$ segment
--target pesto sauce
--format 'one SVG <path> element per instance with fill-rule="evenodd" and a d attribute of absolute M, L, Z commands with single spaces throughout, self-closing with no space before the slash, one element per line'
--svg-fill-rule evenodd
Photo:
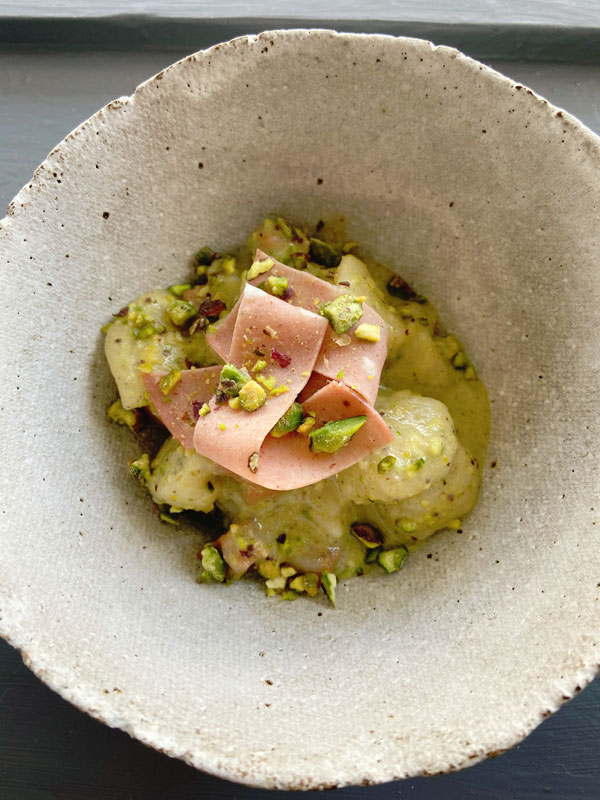
<path fill-rule="evenodd" d="M 485 462 L 490 432 L 490 404 L 486 387 L 479 379 L 465 380 L 464 371 L 455 369 L 443 355 L 436 343 L 446 337 L 435 335 L 436 323 L 439 316 L 429 301 L 423 305 L 412 303 L 407 304 L 390 297 L 389 302 L 397 310 L 411 308 L 415 322 L 409 318 L 402 320 L 408 323 L 405 329 L 409 330 L 406 343 L 397 354 L 387 361 L 382 373 L 381 384 L 393 390 L 404 389 L 439 400 L 448 407 L 455 424 L 459 440 L 476 458 L 482 471 Z M 365 259 L 376 285 L 384 292 L 388 281 L 395 273 L 383 266 Z M 426 328 L 418 320 L 426 316 L 431 322 Z"/>

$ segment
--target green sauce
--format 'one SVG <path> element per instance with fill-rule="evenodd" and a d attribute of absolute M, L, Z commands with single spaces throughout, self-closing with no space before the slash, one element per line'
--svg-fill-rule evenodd
<path fill-rule="evenodd" d="M 458 529 L 477 500 L 489 437 L 490 413 L 488 394 L 458 339 L 442 332 L 434 306 L 399 279 L 389 283 L 396 273 L 366 257 L 357 258 L 355 243 L 345 243 L 343 220 L 318 225 L 313 237 L 281 220 L 268 220 L 249 238 L 249 245 L 341 286 L 347 295 L 364 299 L 385 320 L 389 331 L 388 356 L 382 373 L 377 408 L 396 435 L 395 441 L 346 470 L 316 484 L 287 492 L 271 493 L 245 485 L 222 472 L 217 465 L 169 438 L 155 457 L 143 479 L 155 502 L 175 514 L 190 509 L 208 514 L 216 505 L 233 523 L 216 545 L 229 565 L 228 580 L 254 567 L 267 582 L 267 593 L 288 596 L 304 593 L 313 596 L 319 583 L 331 598 L 332 576 L 343 579 L 378 569 L 394 572 L 403 564 L 406 550 L 440 529 Z M 220 258 L 209 248 L 202 248 L 202 261 L 194 261 L 195 276 L 190 283 L 147 293 L 129 306 L 141 305 L 149 334 L 142 337 L 125 315 L 107 328 L 106 354 L 126 410 L 148 404 L 139 370 L 179 370 L 187 361 L 203 367 L 218 362 L 201 329 L 182 330 L 195 309 L 217 299 L 228 313 L 243 287 L 243 270 L 251 266 L 253 251 L 242 248 L 232 256 Z M 376 548 L 351 533 L 353 529 L 376 531 Z M 289 432 L 301 421 L 298 414 Z"/>

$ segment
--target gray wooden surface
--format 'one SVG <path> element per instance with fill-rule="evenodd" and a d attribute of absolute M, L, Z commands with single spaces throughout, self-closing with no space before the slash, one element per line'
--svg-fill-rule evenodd
<path fill-rule="evenodd" d="M 0 0 L 0 49 L 11 49 L 17 46 L 55 48 L 61 51 L 89 49 L 120 50 L 176 49 L 178 45 L 190 51 L 248 33 L 257 33 L 264 29 L 320 27 L 350 32 L 366 32 L 419 37 L 456 47 L 478 58 L 600 64 L 600 0 L 405 0 L 347 0 L 342 4 L 326 0 L 213 0 L 94 0 Z"/>
<path fill-rule="evenodd" d="M 126 13 L 145 14 L 158 14 L 162 16 L 205 18 L 218 17 L 274 17 L 335 18 L 339 15 L 346 19 L 387 19 L 475 24 L 487 22 L 533 25 L 552 25 L 566 27 L 600 27 L 600 9 L 597 0 L 428 0 L 347 0 L 342 4 L 325 0 L 305 0 L 301 3 L 296 0 L 211 0 L 172 0 L 168 4 L 161 0 L 36 0 L 22 0 L 18 3 L 5 1 L 0 3 L 0 15 L 45 16 L 62 17 L 66 16 L 83 17 Z"/>
<path fill-rule="evenodd" d="M 205 775 L 144 747 L 120 731 L 110 730 L 74 709 L 38 681 L 23 665 L 17 653 L 3 642 L 0 646 L 0 800 L 188 800 L 213 797 L 249 800 L 280 795 L 232 785 Z M 5 206 L 52 147 L 75 125 L 112 98 L 129 93 L 138 83 L 181 55 L 170 48 L 168 52 L 96 53 L 0 53 L 0 207 Z M 412 800 L 516 800 L 600 799 L 600 678 L 590 687 L 538 728 L 525 742 L 507 754 L 457 774 L 427 779 L 410 780 L 378 787 L 344 789 L 336 796 L 358 800 L 405 798 Z M 494 65 L 583 119 L 592 129 L 600 132 L 600 67 L 523 64 L 515 63 Z"/>

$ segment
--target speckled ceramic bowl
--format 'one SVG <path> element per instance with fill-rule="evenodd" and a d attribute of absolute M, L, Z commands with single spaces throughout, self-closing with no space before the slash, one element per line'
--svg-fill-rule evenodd
<path fill-rule="evenodd" d="M 0 484 L 0 629 L 40 678 L 79 708 L 161 750 L 217 775 L 259 786 L 305 788 L 380 781 L 465 767 L 513 745 L 592 678 L 600 660 L 598 477 L 600 360 L 600 141 L 579 123 L 527 90 L 453 50 L 410 39 L 293 31 L 243 38 L 188 57 L 97 113 L 58 145 L 11 204 L 1 227 L 3 453 Z M 490 462 L 480 503 L 462 533 L 440 534 L 396 576 L 369 576 L 340 588 L 338 611 L 316 601 L 285 603 L 267 600 L 251 581 L 225 589 L 195 584 L 188 564 L 189 534 L 165 531 L 126 472 L 126 459 L 138 453 L 128 433 L 106 423 L 105 408 L 116 393 L 103 358 L 99 328 L 111 312 L 149 286 L 167 284 L 182 275 L 197 244 L 234 245 L 266 214 L 275 210 L 303 223 L 341 212 L 349 221 L 349 234 L 429 295 L 449 327 L 463 339 L 491 393 L 493 416 Z"/>

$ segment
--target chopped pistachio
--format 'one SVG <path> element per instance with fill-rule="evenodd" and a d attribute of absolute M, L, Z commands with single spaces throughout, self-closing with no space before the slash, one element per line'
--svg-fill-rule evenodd
<path fill-rule="evenodd" d="M 201 554 L 202 566 L 207 574 L 214 580 L 218 582 L 224 582 L 226 573 L 226 564 L 219 550 L 213 545 L 207 545 L 202 549 Z"/>
<path fill-rule="evenodd" d="M 447 523 L 446 527 L 451 529 L 454 530 L 458 530 L 461 528 L 462 524 L 461 520 L 458 518 L 452 520 Z"/>
<path fill-rule="evenodd" d="M 134 430 L 138 422 L 139 412 L 135 409 L 125 409 L 122 404 L 120 397 L 110 406 L 107 412 L 107 416 L 113 421 L 119 424 L 127 426 L 130 430 Z"/>
<path fill-rule="evenodd" d="M 305 416 L 300 424 L 296 430 L 299 433 L 303 435 L 308 435 L 310 431 L 315 425 L 315 419 L 310 416 Z"/>
<path fill-rule="evenodd" d="M 209 405 L 205 402 L 200 409 L 198 413 L 199 413 L 199 416 L 205 416 L 210 413 L 211 410 Z"/>
<path fill-rule="evenodd" d="M 226 425 L 223 423 L 219 423 L 219 429 L 222 431 L 226 431 Z"/>
<path fill-rule="evenodd" d="M 216 257 L 216 253 L 209 246 L 203 246 L 195 255 L 194 260 L 196 265 L 203 266 L 209 266 Z"/>
<path fill-rule="evenodd" d="M 210 277 L 218 275 L 222 273 L 223 259 L 217 257 L 206 269 L 206 276 Z"/>
<path fill-rule="evenodd" d="M 248 466 L 252 473 L 256 473 L 258 469 L 259 459 L 259 453 L 255 452 L 249 457 Z"/>
<path fill-rule="evenodd" d="M 264 360 L 258 359 L 255 363 L 251 370 L 252 373 L 255 373 L 263 371 L 266 367 L 268 363 Z"/>
<path fill-rule="evenodd" d="M 278 421 L 271 430 L 270 434 L 276 438 L 279 438 L 297 429 L 302 422 L 303 414 L 302 406 L 295 401 L 292 405 Z"/>
<path fill-rule="evenodd" d="M 312 261 L 327 268 L 336 268 L 340 262 L 342 254 L 338 248 L 315 237 L 309 238 L 310 246 L 310 257 Z"/>
<path fill-rule="evenodd" d="M 427 299 L 426 297 L 415 292 L 400 276 L 396 275 L 390 279 L 387 284 L 387 289 L 390 294 L 403 300 L 415 302 L 421 304 L 427 303 Z"/>
<path fill-rule="evenodd" d="M 269 391 L 269 396 L 272 397 L 278 396 L 284 393 L 290 392 L 289 391 L 289 387 L 284 385 L 281 385 L 276 387 Z"/>
<path fill-rule="evenodd" d="M 220 373 L 220 384 L 224 387 L 223 391 L 230 396 L 235 396 L 246 383 L 250 381 L 250 377 L 245 369 L 240 369 L 234 365 L 228 363 L 223 366 Z"/>
<path fill-rule="evenodd" d="M 170 393 L 181 379 L 181 371 L 177 370 L 171 370 L 170 372 L 162 377 L 159 382 L 159 386 L 163 395 L 166 396 L 170 394 Z"/>
<path fill-rule="evenodd" d="M 282 591 L 281 590 L 285 589 L 286 584 L 287 580 L 284 576 L 279 575 L 279 576 L 266 580 L 266 588 Z"/>
<path fill-rule="evenodd" d="M 452 364 L 455 369 L 460 370 L 465 370 L 467 366 L 467 360 L 464 352 L 460 351 L 452 358 Z"/>
<path fill-rule="evenodd" d="M 376 562 L 381 551 L 382 551 L 382 547 L 375 547 L 377 548 L 368 549 L 365 558 L 365 563 L 368 564 Z"/>
<path fill-rule="evenodd" d="M 285 236 L 291 239 L 295 235 L 292 227 L 283 217 L 278 217 L 276 223 L 277 226 Z"/>
<path fill-rule="evenodd" d="M 241 401 L 239 396 L 235 396 L 237 397 L 232 397 L 228 399 L 228 406 L 234 410 L 239 410 L 241 407 Z"/>
<path fill-rule="evenodd" d="M 266 324 L 264 331 L 270 338 L 278 338 L 277 333 L 271 326 L 267 325 Z"/>
<path fill-rule="evenodd" d="M 291 364 L 292 360 L 291 356 L 281 351 L 277 348 L 272 347 L 270 351 L 270 356 L 273 361 L 281 368 L 285 368 Z"/>
<path fill-rule="evenodd" d="M 289 565 L 281 566 L 280 572 L 283 577 L 287 579 L 297 574 L 297 570 L 293 566 Z"/>
<path fill-rule="evenodd" d="M 341 380 L 343 379 L 345 370 L 343 368 L 336 374 L 336 378 L 337 380 Z"/>
<path fill-rule="evenodd" d="M 142 339 L 148 338 L 154 335 L 155 331 L 153 325 L 149 323 L 149 324 L 144 325 L 140 328 L 134 328 L 133 333 L 135 338 Z"/>
<path fill-rule="evenodd" d="M 425 463 L 425 460 L 422 456 L 413 462 L 407 469 L 408 474 L 413 475 L 421 469 Z"/>
<path fill-rule="evenodd" d="M 315 597 L 318 593 L 320 580 L 319 581 L 319 576 L 315 573 L 307 573 L 303 575 L 304 591 L 311 596 Z"/>
<path fill-rule="evenodd" d="M 267 377 L 262 376 L 258 376 L 256 379 L 262 383 L 268 391 L 272 391 L 276 385 L 276 381 L 275 377 L 271 375 Z"/>
<path fill-rule="evenodd" d="M 305 267 L 309 248 L 309 243 L 305 234 L 299 229 L 294 227 L 281 217 L 276 220 L 272 219 L 265 219 L 262 225 L 252 233 L 248 241 L 248 248 L 252 252 L 259 248 L 283 263 L 301 269 Z"/>
<path fill-rule="evenodd" d="M 335 333 L 342 334 L 347 331 L 360 320 L 363 314 L 362 305 L 358 298 L 351 295 L 342 294 L 333 300 L 321 306 L 321 314 L 327 318 Z"/>
<path fill-rule="evenodd" d="M 139 339 L 145 339 L 157 334 L 163 333 L 166 329 L 163 324 L 150 321 L 139 327 L 134 326 L 133 331 L 134 338 Z"/>
<path fill-rule="evenodd" d="M 398 275 L 394 275 L 387 283 L 387 291 L 393 296 L 398 297 L 404 300 L 410 300 L 416 298 L 416 293 L 409 284 Z"/>
<path fill-rule="evenodd" d="M 275 296 L 280 297 L 285 293 L 288 288 L 288 281 L 286 277 L 269 276 L 266 282 L 266 288 L 269 293 Z"/>
<path fill-rule="evenodd" d="M 280 576 L 280 566 L 278 562 L 271 560 L 267 560 L 258 564 L 257 568 L 259 573 L 263 578 L 268 579 L 272 579 L 276 578 Z"/>
<path fill-rule="evenodd" d="M 161 505 L 159 508 L 159 518 L 162 522 L 176 526 L 178 526 L 179 522 L 176 518 L 169 514 L 167 510 L 168 506 L 162 507 Z"/>
<path fill-rule="evenodd" d="M 248 272 L 247 276 L 247 280 L 249 281 L 254 279 L 260 275 L 266 273 L 274 266 L 274 262 L 272 258 L 267 258 L 261 261 L 259 260 L 253 262 Z"/>
<path fill-rule="evenodd" d="M 315 430 L 309 431 L 310 445 L 310 449 L 314 452 L 336 453 L 349 442 L 352 438 L 365 423 L 367 419 L 366 415 L 358 416 L 329 422 L 320 427 Z"/>
<path fill-rule="evenodd" d="M 406 519 L 398 519 L 395 523 L 397 527 L 401 530 L 406 533 L 412 533 L 416 530 L 417 526 L 416 522 L 414 520 Z"/>
<path fill-rule="evenodd" d="M 448 360 L 452 361 L 454 356 L 460 351 L 460 344 L 454 335 L 445 336 L 436 338 L 436 345 Z"/>
<path fill-rule="evenodd" d="M 151 477 L 150 472 L 150 463 L 148 454 L 144 454 L 139 458 L 131 462 L 129 466 L 131 474 L 139 480 L 142 485 L 146 486 Z"/>
<path fill-rule="evenodd" d="M 304 575 L 298 575 L 290 581 L 289 585 L 290 589 L 300 593 L 304 591 Z"/>
<path fill-rule="evenodd" d="M 384 474 L 392 470 L 397 459 L 393 456 L 390 455 L 383 458 L 378 462 L 377 469 L 378 474 Z"/>
<path fill-rule="evenodd" d="M 245 411 L 250 412 L 255 411 L 264 404 L 266 397 L 266 392 L 260 384 L 253 380 L 250 380 L 241 387 L 239 394 L 239 399 L 241 406 Z"/>
<path fill-rule="evenodd" d="M 167 313 L 173 323 L 178 327 L 182 327 L 195 317 L 197 313 L 197 308 L 189 302 L 179 299 L 170 304 L 167 310 Z"/>
<path fill-rule="evenodd" d="M 130 307 L 126 318 L 128 323 L 132 326 L 134 338 L 147 338 L 155 333 L 163 333 L 166 329 L 162 323 L 155 321 L 153 317 L 145 313 L 140 306 Z"/>
<path fill-rule="evenodd" d="M 308 573 L 304 574 L 298 575 L 291 580 L 289 584 L 290 589 L 300 593 L 304 592 L 313 597 L 317 595 L 319 587 L 319 576 L 315 573 Z"/>
<path fill-rule="evenodd" d="M 342 247 L 342 250 L 344 254 L 348 254 L 349 253 L 354 249 L 359 246 L 359 243 L 354 241 L 348 241 L 350 242 L 346 242 Z"/>
<path fill-rule="evenodd" d="M 127 315 L 128 322 L 135 328 L 140 328 L 144 325 L 152 321 L 151 318 L 144 314 L 141 307 L 137 306 L 129 307 Z"/>
<path fill-rule="evenodd" d="M 383 544 L 384 540 L 382 533 L 375 527 L 367 523 L 355 523 L 351 525 L 351 533 L 369 549 L 379 547 Z"/>
<path fill-rule="evenodd" d="M 112 320 L 102 326 L 100 330 L 103 335 L 105 335 L 113 324 L 114 324 L 115 320 Z"/>
<path fill-rule="evenodd" d="M 363 323 L 358 326 L 354 332 L 355 337 L 358 339 L 369 342 L 380 342 L 380 327 L 381 326 L 367 323 Z"/>
<path fill-rule="evenodd" d="M 223 272 L 230 275 L 235 273 L 236 269 L 236 261 L 235 257 L 231 256 L 227 256 L 222 259 L 221 266 Z"/>
<path fill-rule="evenodd" d="M 287 589 L 289 590 L 284 591 L 281 596 L 282 600 L 289 601 L 293 601 L 297 599 L 298 598 L 298 594 L 292 590 Z"/>
<path fill-rule="evenodd" d="M 393 549 L 381 551 L 378 556 L 377 562 L 386 572 L 391 573 L 400 569 L 408 554 L 407 550 L 404 546 L 400 546 Z"/>
<path fill-rule="evenodd" d="M 330 572 L 322 572 L 321 580 L 324 590 L 333 606 L 335 607 L 335 598 L 337 582 L 337 578 L 335 574 Z"/>
<path fill-rule="evenodd" d="M 476 378 L 476 374 L 474 369 L 472 366 L 468 366 L 465 371 L 464 376 L 466 380 L 475 380 Z"/>
<path fill-rule="evenodd" d="M 180 284 L 172 285 L 168 287 L 168 291 L 173 294 L 177 297 L 181 297 L 184 293 L 186 291 L 190 290 L 193 286 L 189 283 Z"/>

